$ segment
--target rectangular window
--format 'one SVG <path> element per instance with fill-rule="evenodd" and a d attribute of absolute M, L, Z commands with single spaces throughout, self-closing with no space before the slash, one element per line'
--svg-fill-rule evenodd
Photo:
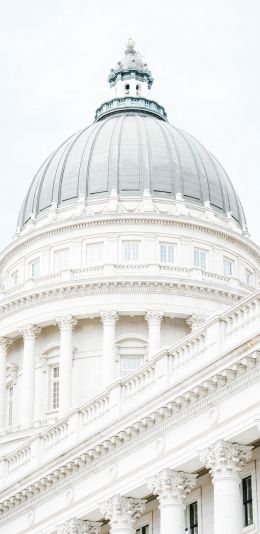
<path fill-rule="evenodd" d="M 136 534 L 149 534 L 149 525 L 146 525 L 136 530 Z"/>
<path fill-rule="evenodd" d="M 58 272 L 68 268 L 69 264 L 69 248 L 65 248 L 67 249 L 58 250 L 54 252 L 54 266 L 55 272 Z"/>
<path fill-rule="evenodd" d="M 227 258 L 223 258 L 223 270 L 225 275 L 228 276 L 232 276 L 233 272 L 233 266 L 234 262 L 231 260 Z"/>
<path fill-rule="evenodd" d="M 103 243 L 91 243 L 86 245 L 86 262 L 88 266 L 92 266 L 99 265 L 103 263 Z"/>
<path fill-rule="evenodd" d="M 120 361 L 120 366 L 121 376 L 125 376 L 132 372 L 141 366 L 143 362 L 143 358 L 140 356 L 121 356 Z"/>
<path fill-rule="evenodd" d="M 160 243 L 160 262 L 174 264 L 175 258 L 175 246 L 174 244 L 166 243 Z"/>
<path fill-rule="evenodd" d="M 51 368 L 51 407 L 54 411 L 55 410 L 59 408 L 59 366 L 56 366 Z"/>
<path fill-rule="evenodd" d="M 140 242 L 138 241 L 124 241 L 123 244 L 123 260 L 127 262 L 135 262 L 139 260 L 139 250 Z"/>
<path fill-rule="evenodd" d="M 10 279 L 11 284 L 10 282 L 10 284 L 12 288 L 16 287 L 18 284 L 18 271 L 16 271 L 12 273 Z"/>
<path fill-rule="evenodd" d="M 246 284 L 251 285 L 253 285 L 253 273 L 248 269 L 246 269 L 245 274 L 246 280 Z"/>
<path fill-rule="evenodd" d="M 13 424 L 13 386 L 10 386 L 8 389 L 8 426 L 12 426 Z"/>
<path fill-rule="evenodd" d="M 189 514 L 190 532 L 192 534 L 198 534 L 198 505 L 197 501 L 192 503 L 191 503 L 189 507 Z"/>
<path fill-rule="evenodd" d="M 206 269 L 207 259 L 207 251 L 204 250 L 199 248 L 194 248 L 194 266 L 202 269 Z"/>
<path fill-rule="evenodd" d="M 242 480 L 243 503 L 243 507 L 244 527 L 251 525 L 252 523 L 253 525 L 253 513 L 252 492 L 252 480 L 250 475 Z"/>
<path fill-rule="evenodd" d="M 39 277 L 40 273 L 40 259 L 38 258 L 29 263 L 29 274 L 32 278 L 36 278 Z"/>

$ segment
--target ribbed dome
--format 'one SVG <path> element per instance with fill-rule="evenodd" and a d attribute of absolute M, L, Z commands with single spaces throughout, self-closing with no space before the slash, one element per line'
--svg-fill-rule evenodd
<path fill-rule="evenodd" d="M 21 228 L 30 218 L 33 213 L 36 217 L 54 203 L 58 205 L 73 204 L 82 196 L 95 199 L 109 196 L 113 189 L 121 196 L 141 196 L 146 189 L 155 197 L 173 198 L 180 192 L 188 202 L 202 205 L 209 200 L 214 210 L 225 213 L 230 212 L 241 225 L 245 224 L 244 214 L 238 197 L 226 173 L 218 161 L 195 139 L 185 132 L 172 126 L 168 122 L 136 110 L 135 112 L 124 112 L 104 118 L 70 137 L 44 162 L 34 178 L 24 202 L 19 217 L 18 224 Z"/>

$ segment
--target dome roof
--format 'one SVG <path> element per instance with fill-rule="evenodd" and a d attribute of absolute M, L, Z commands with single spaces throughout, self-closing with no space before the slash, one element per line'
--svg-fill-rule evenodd
<path fill-rule="evenodd" d="M 153 197 L 175 198 L 179 192 L 187 202 L 202 206 L 208 200 L 214 210 L 224 214 L 231 212 L 234 219 L 243 227 L 245 221 L 242 206 L 228 176 L 216 158 L 200 143 L 189 134 L 152 115 L 136 110 L 116 113 L 105 117 L 67 139 L 62 145 L 48 157 L 37 173 L 30 187 L 22 207 L 18 222 L 20 229 L 31 217 L 33 213 L 35 217 L 47 210 L 54 202 L 58 206 L 75 203 L 80 196 L 95 199 L 110 196 L 111 190 L 116 190 L 119 196 L 141 196 L 147 189 Z"/>

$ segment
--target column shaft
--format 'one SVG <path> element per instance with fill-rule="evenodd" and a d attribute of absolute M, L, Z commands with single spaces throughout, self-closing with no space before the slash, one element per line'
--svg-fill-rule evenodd
<path fill-rule="evenodd" d="M 104 387 L 108 386 L 115 378 L 115 327 L 118 320 L 118 314 L 114 311 L 105 311 L 101 313 L 101 319 L 103 323 L 103 363 L 102 367 L 103 371 L 103 378 L 102 382 Z"/>
<path fill-rule="evenodd" d="M 161 349 L 161 324 L 163 316 L 163 313 L 161 312 L 151 310 L 146 312 L 145 318 L 148 324 L 149 332 L 149 359 Z"/>
<path fill-rule="evenodd" d="M 60 392 L 59 399 L 59 414 L 62 418 L 72 407 L 72 371 L 73 355 L 72 332 L 78 321 L 72 316 L 67 316 L 56 319 L 60 330 L 60 352 L 59 375 L 60 386 L 59 391 Z"/>
<path fill-rule="evenodd" d="M 234 443 L 227 442 L 220 440 L 201 454 L 201 459 L 210 470 L 213 477 L 214 491 L 214 534 L 242 534 L 243 529 L 242 516 L 242 504 L 239 486 L 241 481 L 240 474 L 241 469 L 245 462 L 251 458 L 251 447 Z"/>
<path fill-rule="evenodd" d="M 6 379 L 7 351 L 8 347 L 11 343 L 10 339 L 4 338 L 0 338 L 0 429 L 3 429 L 6 425 Z"/>
<path fill-rule="evenodd" d="M 22 384 L 21 399 L 21 405 L 20 422 L 23 427 L 30 427 L 33 423 L 34 417 L 35 395 L 35 341 L 41 330 L 40 328 L 31 324 L 20 330 L 23 336 L 24 343 L 23 362 Z"/>

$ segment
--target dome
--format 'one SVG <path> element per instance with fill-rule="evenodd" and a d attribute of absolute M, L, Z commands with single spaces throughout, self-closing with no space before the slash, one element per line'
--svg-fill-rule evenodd
<path fill-rule="evenodd" d="M 228 176 L 216 158 L 199 142 L 189 134 L 173 126 L 166 121 L 136 109 L 109 115 L 73 135 L 51 154 L 38 171 L 30 187 L 21 210 L 18 223 L 20 228 L 31 218 L 32 214 L 36 217 L 44 212 L 54 203 L 58 206 L 76 202 L 78 198 L 96 199 L 110 196 L 112 190 L 116 190 L 119 196 L 142 196 L 147 189 L 153 197 L 162 197 L 173 200 L 179 192 L 187 202 L 202 206 L 208 200 L 213 210 L 225 214 L 231 212 L 233 218 L 243 227 L 245 221 L 242 206 Z"/>

